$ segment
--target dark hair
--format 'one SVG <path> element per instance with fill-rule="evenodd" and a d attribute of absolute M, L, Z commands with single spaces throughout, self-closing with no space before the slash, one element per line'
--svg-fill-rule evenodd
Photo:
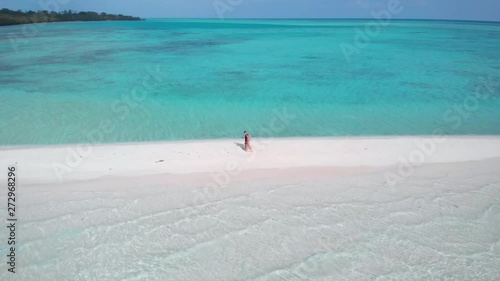
<path fill-rule="evenodd" d="M 242 133 L 247 133 L 247 131 L 245 131 Z"/>

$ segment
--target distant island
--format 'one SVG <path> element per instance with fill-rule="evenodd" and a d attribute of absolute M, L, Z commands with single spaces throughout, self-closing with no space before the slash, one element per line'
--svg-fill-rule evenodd
<path fill-rule="evenodd" d="M 50 12 L 45 10 L 39 11 L 28 11 L 24 12 L 20 10 L 16 11 L 5 9 L 0 10 L 0 26 L 24 24 L 36 23 L 55 22 L 84 21 L 97 21 L 120 20 L 137 21 L 144 20 L 139 17 L 136 17 L 119 14 L 112 14 L 92 12 L 75 12 L 70 10 L 59 12 Z"/>

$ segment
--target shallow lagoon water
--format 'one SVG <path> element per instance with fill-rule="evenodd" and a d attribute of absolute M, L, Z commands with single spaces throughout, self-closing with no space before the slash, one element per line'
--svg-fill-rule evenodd
<path fill-rule="evenodd" d="M 337 280 L 464 280 L 496 281 L 500 275 L 499 205 L 500 183 L 498 160 L 427 165 L 417 170 L 418 177 L 403 182 L 392 190 L 383 183 L 383 175 L 378 171 L 371 174 L 296 181 L 288 179 L 256 180 L 250 183 L 237 183 L 211 191 L 213 196 L 198 200 L 200 193 L 208 191 L 199 186 L 175 185 L 166 176 L 163 182 L 146 184 L 144 178 L 128 178 L 118 186 L 116 182 L 88 181 L 46 185 L 22 185 L 22 205 L 18 227 L 18 271 L 14 276 L 5 270 L 0 271 L 0 280 L 251 280 L 255 281 L 308 280 L 322 281 Z M 4 243 L 0 248 L 0 255 L 4 257 L 9 253 Z M 4 238 L 9 234 L 4 226 L 0 232 Z M 1 212 L 0 219 L 5 221 L 7 212 Z"/>
<path fill-rule="evenodd" d="M 269 137 L 389 135 L 426 135 L 438 132 L 460 135 L 500 135 L 500 56 L 497 50 L 500 43 L 500 24 L 490 23 L 439 21 L 393 21 L 366 45 L 347 59 L 341 49 L 342 44 L 353 44 L 357 28 L 363 28 L 370 20 L 173 20 L 157 19 L 138 22 L 113 22 L 57 23 L 37 26 L 33 36 L 22 37 L 23 26 L 0 27 L 0 101 L 0 145 L 57 144 L 92 142 L 119 142 L 227 138 L 238 137 L 244 129 L 252 132 L 254 136 Z M 9 40 L 13 35 L 25 39 L 16 43 L 17 53 Z M 475 99 L 474 94 L 479 85 L 484 99 Z"/>

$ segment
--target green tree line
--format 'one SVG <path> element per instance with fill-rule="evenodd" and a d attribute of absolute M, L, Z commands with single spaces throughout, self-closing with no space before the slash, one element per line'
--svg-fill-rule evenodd
<path fill-rule="evenodd" d="M 66 10 L 61 12 L 48 11 L 44 10 L 40 11 L 26 11 L 26 12 L 19 10 L 15 11 L 5 8 L 0 10 L 0 26 L 11 25 L 35 23 L 52 22 L 82 21 L 96 21 L 119 20 L 142 20 L 141 18 L 119 14 L 112 14 L 92 12 L 75 12 L 70 10 Z"/>

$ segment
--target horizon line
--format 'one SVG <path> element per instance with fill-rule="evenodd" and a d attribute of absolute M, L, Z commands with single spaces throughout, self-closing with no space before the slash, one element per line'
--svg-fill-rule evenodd
<path fill-rule="evenodd" d="M 227 18 L 210 17 L 146 17 L 128 14 L 115 13 L 103 12 L 99 12 L 88 10 L 74 10 L 70 9 L 68 10 L 63 10 L 63 11 L 80 12 L 91 12 L 111 14 L 138 17 L 145 20 L 150 19 L 199 19 L 222 20 L 220 21 L 229 20 L 337 20 L 335 19 L 344 20 L 377 20 L 372 17 L 367 18 L 361 17 L 307 17 L 303 18 L 299 17 L 225 17 Z M 491 20 L 469 19 L 455 19 L 445 18 L 441 19 L 423 18 L 393 18 L 389 21 L 448 21 L 471 22 L 494 23 L 500 23 L 500 19 L 498 20 Z M 25 12 L 34 11 L 36 10 L 25 10 L 21 9 L 15 10 L 3 7 L 0 7 L 0 9 L 7 9 L 13 11 L 20 11 Z M 43 10 L 38 10 L 35 12 L 41 11 L 45 11 Z M 57 13 L 61 13 L 62 11 L 57 12 Z"/>
<path fill-rule="evenodd" d="M 265 17 L 261 18 L 257 17 L 233 17 L 222 18 L 214 17 L 140 17 L 143 19 L 183 19 L 202 20 L 202 19 L 209 20 L 218 20 L 222 21 L 227 20 L 377 20 L 374 18 L 361 18 L 363 17 L 355 18 L 346 17 L 324 18 L 316 17 L 305 18 L 281 17 L 277 18 L 273 17 Z M 418 18 L 394 18 L 389 21 L 449 21 L 472 22 L 495 23 L 500 24 L 500 20 L 497 21 L 493 20 L 485 20 L 463 19 L 440 19 Z"/>

